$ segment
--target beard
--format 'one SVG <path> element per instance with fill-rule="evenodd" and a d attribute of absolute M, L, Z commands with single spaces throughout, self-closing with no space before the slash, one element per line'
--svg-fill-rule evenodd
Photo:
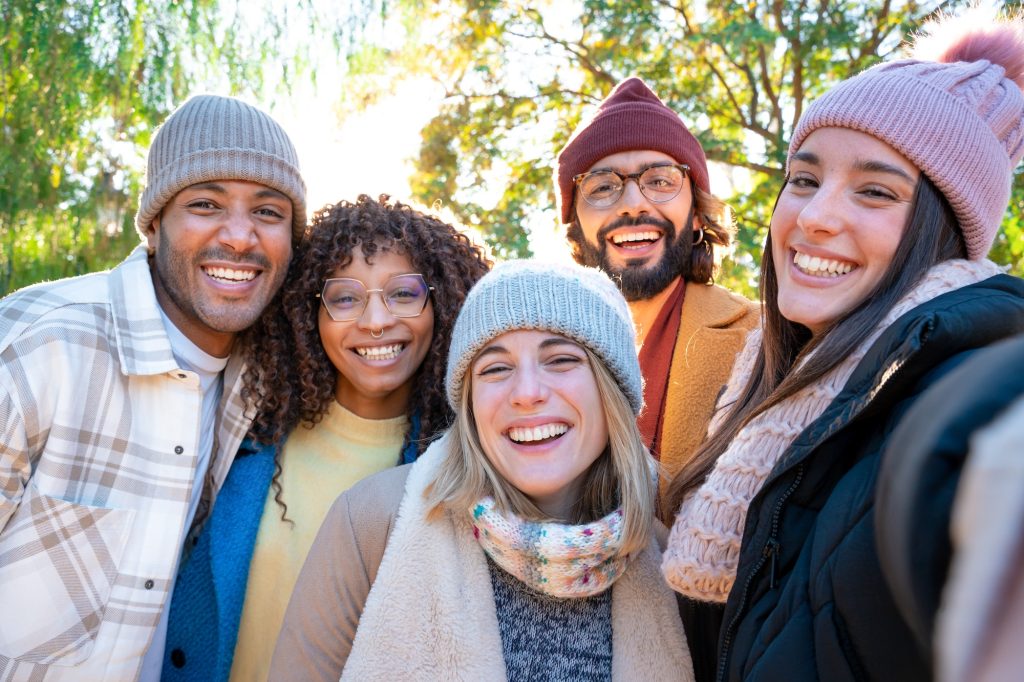
<path fill-rule="evenodd" d="M 185 252 L 169 242 L 159 244 L 152 264 L 161 287 L 174 305 L 189 322 L 219 333 L 237 333 L 250 327 L 262 313 L 282 284 L 287 271 L 287 267 L 274 267 L 269 258 L 261 254 L 247 254 L 240 257 L 218 248 L 206 249 L 196 254 Z M 195 282 L 198 264 L 206 260 L 218 260 L 240 264 L 249 264 L 261 268 L 263 281 L 258 289 L 246 297 L 235 300 L 229 300 L 214 296 Z"/>
<path fill-rule="evenodd" d="M 630 302 L 651 298 L 661 292 L 680 276 L 685 275 L 692 248 L 692 237 L 689 230 L 683 231 L 683 235 L 690 236 L 689 240 L 680 237 L 671 222 L 644 215 L 635 217 L 623 216 L 599 230 L 596 245 L 585 238 L 578 218 L 574 219 L 567 231 L 567 237 L 573 246 L 573 258 L 581 265 L 599 268 L 615 280 L 625 299 Z M 627 259 L 622 267 L 616 266 L 609 260 L 607 235 L 613 230 L 623 227 L 634 227 L 641 225 L 652 225 L 662 230 L 662 238 L 665 242 L 663 253 L 658 263 L 645 267 L 648 258 Z M 692 207 L 687 223 L 692 223 Z"/>

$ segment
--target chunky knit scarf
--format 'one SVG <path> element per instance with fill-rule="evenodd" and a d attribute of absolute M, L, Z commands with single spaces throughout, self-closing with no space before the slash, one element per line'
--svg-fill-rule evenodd
<path fill-rule="evenodd" d="M 401 505 L 359 620 L 353 646 L 342 675 L 342 680 L 383 681 L 415 679 L 438 680 L 506 680 L 507 674 L 492 582 L 485 553 L 473 537 L 470 513 L 445 513 L 442 518 L 432 520 L 423 492 L 435 481 L 451 443 L 449 434 L 432 444 L 410 468 Z M 633 559 L 612 587 L 612 680 L 652 682 L 693 682 L 693 668 L 675 597 L 658 570 L 660 551 L 654 538 Z M 355 533 L 382 532 L 369 525 Z M 394 502 L 381 502 L 384 509 Z"/>
<path fill-rule="evenodd" d="M 608 589 L 627 567 L 627 557 L 616 555 L 622 544 L 622 512 L 617 509 L 601 519 L 584 525 L 569 525 L 552 522 L 533 522 L 524 520 L 512 514 L 503 514 L 496 510 L 494 499 L 487 495 L 471 509 L 474 536 L 491 559 L 502 568 L 536 591 L 560 598 L 592 596 Z"/>
<path fill-rule="evenodd" d="M 903 314 L 940 295 L 983 280 L 1000 273 L 1000 268 L 990 261 L 951 260 L 933 266 L 916 286 L 894 306 L 869 335 L 851 354 L 818 381 L 760 414 L 743 427 L 720 457 L 704 483 L 685 498 L 674 523 L 663 559 L 662 570 L 669 584 L 678 592 L 697 600 L 724 603 L 736 578 L 740 546 L 748 506 L 788 447 L 802 431 L 817 418 L 840 392 L 856 367 L 879 336 Z M 760 329 L 751 332 L 735 364 L 719 406 L 734 402 L 750 376 L 761 341 Z M 726 410 L 719 409 L 709 428 L 709 434 L 716 432 L 724 419 Z"/>

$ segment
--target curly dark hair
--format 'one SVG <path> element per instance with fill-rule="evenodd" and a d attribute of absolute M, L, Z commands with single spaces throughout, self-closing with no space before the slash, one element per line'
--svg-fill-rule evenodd
<path fill-rule="evenodd" d="M 417 454 L 449 426 L 454 417 L 448 405 L 444 388 L 448 351 L 455 319 L 469 290 L 492 266 L 486 252 L 449 224 L 383 195 L 377 201 L 363 194 L 353 203 L 345 201 L 319 209 L 294 255 L 285 283 L 275 301 L 248 336 L 249 360 L 243 395 L 258 409 L 249 436 L 260 443 L 277 443 L 300 424 L 310 427 L 319 422 L 335 398 L 337 371 L 322 347 L 318 328 L 319 294 L 326 278 L 352 262 L 354 249 L 358 246 L 369 261 L 378 251 L 394 251 L 406 256 L 434 289 L 431 295 L 434 315 L 433 336 L 428 354 L 414 377 L 408 413 L 419 418 Z M 275 499 L 280 503 L 279 460 L 274 478 Z M 408 433 L 403 450 L 411 441 Z"/>

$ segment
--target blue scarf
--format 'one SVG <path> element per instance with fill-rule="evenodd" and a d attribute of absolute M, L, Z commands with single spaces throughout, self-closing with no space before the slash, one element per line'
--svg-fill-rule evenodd
<path fill-rule="evenodd" d="M 226 681 L 230 674 L 246 590 L 249 569 L 268 491 L 274 474 L 277 445 L 260 446 L 248 439 L 243 442 L 217 498 L 211 515 L 195 540 L 195 545 L 179 571 L 171 603 L 162 677 L 162 682 Z M 410 429 L 408 441 L 401 454 L 401 464 L 414 462 L 418 457 L 421 420 L 417 413 L 410 417 Z"/>
<path fill-rule="evenodd" d="M 412 464 L 418 457 L 418 440 L 420 436 L 421 425 L 421 421 L 418 413 L 413 413 L 410 419 L 410 430 L 408 440 L 406 445 L 402 452 L 401 464 Z"/>
<path fill-rule="evenodd" d="M 171 603 L 161 682 L 202 682 L 227 680 L 230 672 L 246 590 L 249 568 L 268 490 L 273 476 L 276 446 L 259 446 L 246 439 L 242 445 L 219 493 L 211 515 L 195 540 L 195 545 L 179 571 Z"/>

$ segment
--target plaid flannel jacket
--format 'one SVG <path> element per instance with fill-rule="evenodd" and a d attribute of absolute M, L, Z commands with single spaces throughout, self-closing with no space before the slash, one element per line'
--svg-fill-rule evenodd
<path fill-rule="evenodd" d="M 202 397 L 197 376 L 176 366 L 159 311 L 143 246 L 113 270 L 26 288 L 0 301 L 0 680 L 135 680 L 174 579 L 186 530 L 185 519 L 195 474 Z M 225 388 L 218 419 L 210 477 L 213 496 L 222 483 L 250 422 L 241 399 L 241 359 L 232 357 L 225 371 Z"/>

